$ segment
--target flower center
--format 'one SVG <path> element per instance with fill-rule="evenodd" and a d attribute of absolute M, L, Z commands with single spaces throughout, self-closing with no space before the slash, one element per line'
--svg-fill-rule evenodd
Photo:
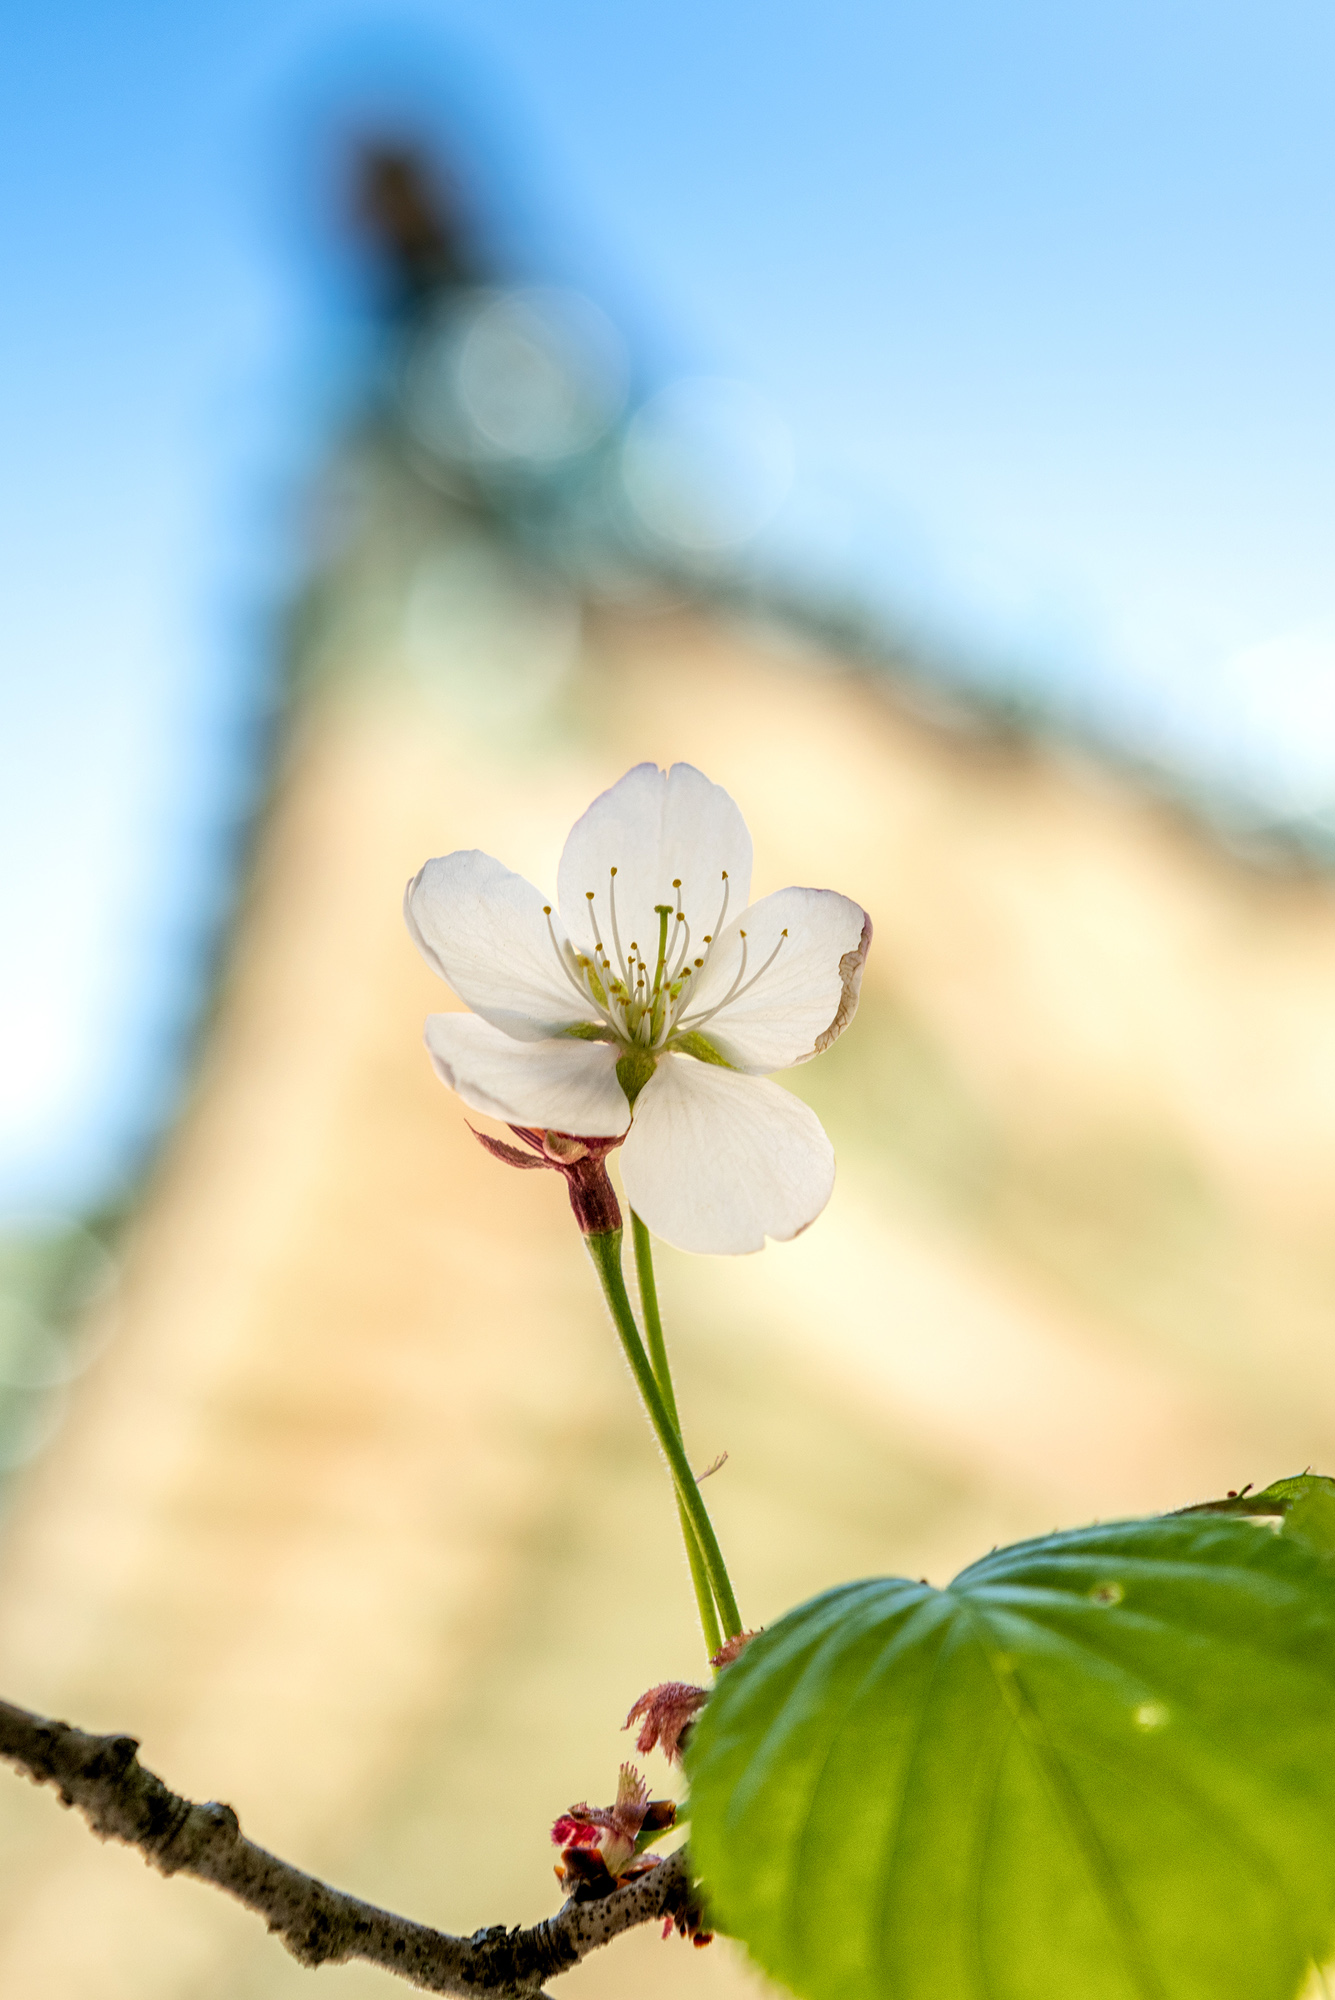
<path fill-rule="evenodd" d="M 738 971 L 724 997 L 701 1012 L 691 1013 L 691 997 L 720 937 L 727 914 L 730 890 L 727 870 L 721 872 L 722 897 L 713 930 L 701 937 L 702 954 L 691 957 L 691 928 L 682 906 L 682 880 L 675 877 L 671 886 L 674 900 L 654 905 L 659 928 L 656 944 L 648 955 L 634 938 L 623 949 L 616 908 L 616 866 L 610 868 L 606 899 L 606 926 L 601 925 L 597 891 L 585 891 L 593 946 L 591 955 L 557 939 L 550 905 L 544 906 L 551 943 L 568 981 L 610 1037 L 630 1050 L 658 1052 L 676 1036 L 693 1034 L 754 985 L 772 965 L 788 935 L 786 928 L 762 965 L 748 977 L 748 939 L 745 930 L 739 932 L 741 950 Z"/>

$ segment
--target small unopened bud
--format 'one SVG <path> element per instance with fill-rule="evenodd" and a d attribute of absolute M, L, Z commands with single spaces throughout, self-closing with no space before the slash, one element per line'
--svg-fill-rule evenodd
<path fill-rule="evenodd" d="M 749 1644 L 759 1633 L 755 1630 L 748 1630 L 727 1639 L 717 1653 L 711 1657 L 710 1664 L 717 1672 L 734 1663 Z"/>
<path fill-rule="evenodd" d="M 629 1730 L 638 1720 L 642 1725 L 636 1743 L 636 1749 L 645 1754 L 659 1747 L 669 1762 L 680 1762 L 682 1752 L 695 1716 L 708 1700 L 708 1690 L 692 1684 L 669 1682 L 650 1689 L 634 1704 L 623 1727 Z"/>
<path fill-rule="evenodd" d="M 649 1837 L 674 1825 L 677 1807 L 671 1800 L 650 1801 L 647 1784 L 631 1764 L 622 1764 L 615 1802 L 610 1807 L 594 1808 L 584 1803 L 570 1807 L 552 1826 L 551 1839 L 563 1850 L 556 1874 L 577 1902 L 607 1895 L 622 1880 L 660 1865 L 661 1856 L 641 1851 Z"/>

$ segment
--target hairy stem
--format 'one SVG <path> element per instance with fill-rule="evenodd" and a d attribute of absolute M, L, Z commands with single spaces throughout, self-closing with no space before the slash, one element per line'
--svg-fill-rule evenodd
<path fill-rule="evenodd" d="M 642 1319 L 650 1361 L 666 1410 L 680 1439 L 682 1432 L 659 1310 L 650 1232 L 640 1217 L 632 1211 L 630 1215 Z M 679 1517 L 708 1657 L 712 1660 L 723 1642 L 718 1613 L 703 1554 L 685 1505 L 678 1496 Z"/>
<path fill-rule="evenodd" d="M 732 1587 L 713 1526 L 666 1405 L 636 1323 L 625 1286 L 621 1264 L 621 1230 L 585 1236 L 586 1245 L 595 1264 L 628 1361 L 676 1486 L 678 1499 L 694 1530 L 726 1638 L 740 1634 L 743 1628 Z"/>

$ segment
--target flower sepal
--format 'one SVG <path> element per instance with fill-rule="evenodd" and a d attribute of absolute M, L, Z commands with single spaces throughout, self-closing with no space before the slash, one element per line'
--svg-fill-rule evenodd
<path fill-rule="evenodd" d="M 605 1166 L 606 1155 L 622 1142 L 622 1137 L 607 1138 L 584 1136 L 511 1124 L 509 1128 L 527 1147 L 527 1152 L 469 1126 L 474 1136 L 490 1155 L 518 1169 L 552 1169 L 565 1176 L 571 1207 L 585 1237 L 620 1232 L 623 1226 L 619 1203 Z"/>
<path fill-rule="evenodd" d="M 699 1061 L 732 1070 L 736 1066 L 728 1061 L 709 1038 L 698 1030 L 687 1030 L 675 1036 L 668 1046 L 670 1052 L 685 1054 Z"/>

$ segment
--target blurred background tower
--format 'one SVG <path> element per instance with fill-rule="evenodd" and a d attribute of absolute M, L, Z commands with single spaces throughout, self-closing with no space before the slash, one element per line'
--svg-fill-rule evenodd
<path fill-rule="evenodd" d="M 1335 1183 L 1335 911 L 1327 877 L 1291 861 L 1243 862 L 1180 809 L 1082 748 L 1006 722 L 889 658 L 852 657 L 821 618 L 723 559 L 747 503 L 694 447 L 704 403 L 654 397 L 591 302 L 494 273 L 432 163 L 388 143 L 363 151 L 355 205 L 380 273 L 384 343 L 363 420 L 333 452 L 319 489 L 323 553 L 290 623 L 291 708 L 193 1089 L 128 1229 L 118 1296 L 93 1301 L 106 1335 L 49 1445 L 12 1485 L 0 1536 L 0 1687 L 16 1701 L 142 1736 L 145 1758 L 184 1790 L 234 1801 L 254 1838 L 362 1893 L 455 1929 L 531 1920 L 556 1904 L 545 1831 L 556 1810 L 614 1784 L 624 1711 L 649 1682 L 701 1671 L 671 1503 L 553 1176 L 510 1176 L 480 1154 L 420 1048 L 421 1017 L 449 1003 L 402 930 L 401 885 L 427 855 L 477 845 L 547 883 L 572 818 L 634 760 L 689 758 L 734 792 L 755 833 L 759 894 L 794 880 L 839 886 L 871 909 L 878 929 L 856 1030 L 793 1082 L 826 1119 L 842 1164 L 832 1208 L 802 1240 L 735 1264 L 665 1256 L 662 1283 L 693 1458 L 729 1457 L 708 1490 L 751 1623 L 855 1573 L 948 1574 L 991 1543 L 1090 1517 L 1168 1506 L 1335 1458 L 1335 1370 L 1329 1337 Z M 53 2000 L 295 1994 L 310 1981 L 238 1911 L 196 1884 L 163 1883 L 15 1782 L 0 1786 L 0 1991 Z M 570 1976 L 571 1993 L 742 1991 L 751 1978 L 722 1944 L 702 1955 L 642 1934 Z M 320 1974 L 322 1991 L 389 1992 L 382 1976 L 354 1967 Z"/>

